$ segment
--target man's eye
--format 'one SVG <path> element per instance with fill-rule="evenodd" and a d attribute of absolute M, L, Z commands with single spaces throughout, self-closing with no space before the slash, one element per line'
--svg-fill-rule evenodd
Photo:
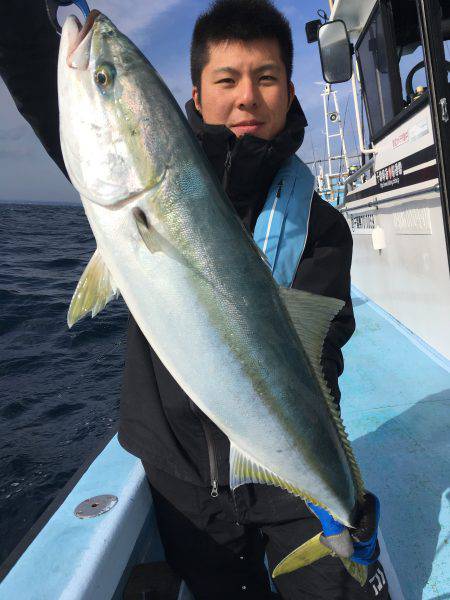
<path fill-rule="evenodd" d="M 266 75 L 260 78 L 261 80 L 274 81 L 276 80 L 276 78 L 272 76 Z"/>
<path fill-rule="evenodd" d="M 234 83 L 234 80 L 231 78 L 225 78 L 223 79 L 222 79 L 216 82 L 217 83 Z"/>

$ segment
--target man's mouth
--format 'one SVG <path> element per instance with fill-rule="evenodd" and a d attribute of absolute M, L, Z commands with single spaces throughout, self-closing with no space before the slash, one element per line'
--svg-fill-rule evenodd
<path fill-rule="evenodd" d="M 230 128 L 238 137 L 247 134 L 253 134 L 259 131 L 264 124 L 264 122 L 252 119 L 253 120 L 247 120 L 231 125 Z"/>

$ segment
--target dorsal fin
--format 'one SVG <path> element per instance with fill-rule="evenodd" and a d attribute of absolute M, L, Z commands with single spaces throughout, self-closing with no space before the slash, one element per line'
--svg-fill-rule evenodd
<path fill-rule="evenodd" d="M 351 468 L 357 493 L 358 499 L 362 501 L 364 496 L 364 485 L 361 473 L 352 449 L 343 423 L 336 405 L 324 377 L 321 361 L 323 345 L 333 319 L 346 303 L 341 300 L 294 289 L 280 287 L 279 292 L 288 312 L 315 374 L 339 434 L 339 436 Z"/>
<path fill-rule="evenodd" d="M 280 287 L 279 290 L 280 294 L 302 343 L 302 345 L 312 363 L 320 365 L 324 341 L 333 319 L 344 306 L 345 302 L 337 299 L 318 295 L 305 291 Z"/>
<path fill-rule="evenodd" d="M 101 311 L 111 299 L 118 297 L 120 293 L 111 277 L 110 273 L 97 248 L 85 269 L 78 283 L 70 304 L 67 320 L 69 328 L 89 312 L 93 317 Z"/>

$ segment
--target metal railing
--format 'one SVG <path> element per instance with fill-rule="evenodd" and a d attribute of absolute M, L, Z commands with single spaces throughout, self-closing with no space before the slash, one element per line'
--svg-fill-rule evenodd
<path fill-rule="evenodd" d="M 344 182 L 344 201 L 345 203 L 348 191 L 348 186 L 352 184 L 358 180 L 362 175 L 368 171 L 374 166 L 375 161 L 374 157 L 368 161 L 359 169 L 354 173 L 347 178 Z"/>
<path fill-rule="evenodd" d="M 415 197 L 421 195 L 429 193 L 440 193 L 440 184 L 435 184 L 423 189 L 416 190 L 402 194 L 397 195 L 386 198 L 373 200 L 361 205 L 355 206 L 344 207 L 339 210 L 342 212 L 348 212 L 352 210 L 359 210 L 365 208 L 375 207 L 383 204 L 399 200 L 407 199 Z"/>

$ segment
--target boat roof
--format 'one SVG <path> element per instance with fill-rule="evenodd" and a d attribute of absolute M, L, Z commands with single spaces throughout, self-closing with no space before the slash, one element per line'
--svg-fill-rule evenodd
<path fill-rule="evenodd" d="M 351 40 L 353 43 L 357 39 L 368 19 L 377 1 L 378 0 L 336 0 L 334 4 L 330 20 L 342 19 L 345 23 Z"/>

